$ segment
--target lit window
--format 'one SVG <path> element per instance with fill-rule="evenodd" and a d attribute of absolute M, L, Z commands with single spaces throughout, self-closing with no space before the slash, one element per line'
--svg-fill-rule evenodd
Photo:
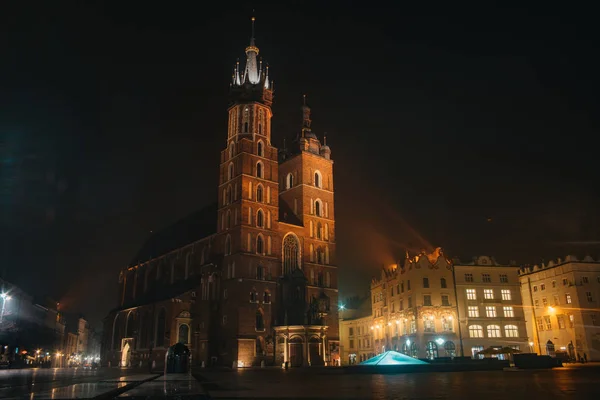
<path fill-rule="evenodd" d="M 494 306 L 486 306 L 486 316 L 490 318 L 496 317 L 497 316 L 496 311 L 496 307 Z"/>
<path fill-rule="evenodd" d="M 500 326 L 496 325 L 488 325 L 487 328 L 487 336 L 491 338 L 496 338 L 501 337 L 501 333 Z"/>
<path fill-rule="evenodd" d="M 468 316 L 471 318 L 478 318 L 479 316 L 479 310 L 478 306 L 468 306 Z"/>
<path fill-rule="evenodd" d="M 484 299 L 494 299 L 493 289 L 484 289 Z"/>
<path fill-rule="evenodd" d="M 502 289 L 501 292 L 502 300 L 509 301 L 512 299 L 511 292 L 511 290 L 509 289 Z"/>
<path fill-rule="evenodd" d="M 550 316 L 545 316 L 543 317 L 546 328 L 546 330 L 551 330 L 552 328 Z"/>
<path fill-rule="evenodd" d="M 505 274 L 501 274 L 500 277 L 500 282 L 503 283 L 508 283 L 508 276 Z"/>
<path fill-rule="evenodd" d="M 504 317 L 510 318 L 514 317 L 514 310 L 512 306 L 504 306 L 503 309 Z"/>
<path fill-rule="evenodd" d="M 564 329 L 566 328 L 565 317 L 564 315 L 557 315 L 557 320 L 559 329 Z"/>
<path fill-rule="evenodd" d="M 466 289 L 466 292 L 467 300 L 476 300 L 476 293 L 475 289 Z"/>
<path fill-rule="evenodd" d="M 505 336 L 508 337 L 517 337 L 519 336 L 518 331 L 518 327 L 515 325 L 507 325 L 503 328 L 505 328 Z"/>
<path fill-rule="evenodd" d="M 490 283 L 491 282 L 491 278 L 490 274 L 482 274 L 482 282 L 486 283 Z"/>
<path fill-rule="evenodd" d="M 447 332 L 452 332 L 453 330 L 453 320 L 451 316 L 443 316 L 441 321 L 442 323 L 442 331 Z"/>
<path fill-rule="evenodd" d="M 573 303 L 572 302 L 571 295 L 569 294 L 565 294 L 566 303 L 569 304 Z"/>
<path fill-rule="evenodd" d="M 435 332 L 435 325 L 434 320 L 432 316 L 425 316 L 423 321 L 424 325 L 424 332 L 430 332 L 428 333 Z"/>
<path fill-rule="evenodd" d="M 463 276 L 465 276 L 465 281 L 468 282 L 473 282 L 473 274 L 469 273 L 467 273 Z"/>
<path fill-rule="evenodd" d="M 543 322 L 542 317 L 537 317 L 536 319 L 539 331 L 543 331 L 544 330 L 544 326 Z"/>
<path fill-rule="evenodd" d="M 569 314 L 569 324 L 570 328 L 573 328 L 574 326 L 574 316 L 573 314 Z"/>
<path fill-rule="evenodd" d="M 484 337 L 483 332 L 483 327 L 479 325 L 472 325 L 470 326 L 469 327 L 469 336 L 472 338 L 480 338 Z"/>

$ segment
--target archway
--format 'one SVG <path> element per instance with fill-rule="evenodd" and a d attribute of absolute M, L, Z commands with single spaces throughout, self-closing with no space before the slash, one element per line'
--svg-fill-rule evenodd
<path fill-rule="evenodd" d="M 299 337 L 295 337 L 290 339 L 289 344 L 289 359 L 291 367 L 298 367 L 302 366 L 304 361 L 303 352 L 303 340 Z"/>
<path fill-rule="evenodd" d="M 125 341 L 125 343 L 122 349 L 121 360 L 121 367 L 128 367 L 130 363 L 131 353 L 130 344 L 129 346 L 129 341 Z"/>
<path fill-rule="evenodd" d="M 308 348 L 309 358 L 311 366 L 324 366 L 324 361 L 323 357 L 321 353 L 321 347 L 322 341 L 318 337 L 314 336 L 309 339 Z"/>

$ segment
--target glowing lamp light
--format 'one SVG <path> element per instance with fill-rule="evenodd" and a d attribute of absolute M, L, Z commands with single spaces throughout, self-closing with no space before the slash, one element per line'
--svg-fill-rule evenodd
<path fill-rule="evenodd" d="M 374 327 L 372 326 L 369 328 L 372 330 L 374 330 Z"/>
<path fill-rule="evenodd" d="M 396 324 L 400 324 L 400 320 L 396 320 Z"/>
<path fill-rule="evenodd" d="M 388 326 L 391 326 L 393 324 L 390 322 L 388 322 Z"/>
<path fill-rule="evenodd" d="M 345 306 L 346 305 L 342 304 L 339 306 L 339 310 L 343 311 L 344 309 L 345 311 Z"/>
<path fill-rule="evenodd" d="M 238 368 L 243 368 L 244 366 L 244 362 L 242 360 L 238 360 L 237 365 Z"/>
<path fill-rule="evenodd" d="M 534 344 L 534 342 L 529 342 L 529 346 L 533 346 Z"/>
<path fill-rule="evenodd" d="M 445 342 L 444 339 L 440 338 L 438 338 L 437 337 L 436 342 L 438 345 L 442 345 Z"/>
<path fill-rule="evenodd" d="M 555 311 L 555 308 L 551 306 L 548 306 L 548 311 L 552 313 Z"/>
<path fill-rule="evenodd" d="M 410 346 L 411 342 L 410 339 L 407 339 L 406 341 L 406 345 L 409 346 Z"/>

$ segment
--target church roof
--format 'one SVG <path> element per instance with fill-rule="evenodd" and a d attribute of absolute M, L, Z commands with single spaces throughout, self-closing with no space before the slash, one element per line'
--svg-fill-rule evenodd
<path fill-rule="evenodd" d="M 303 223 L 296 215 L 292 210 L 288 204 L 283 201 L 279 201 L 279 221 L 282 222 L 298 226 L 303 227 Z"/>
<path fill-rule="evenodd" d="M 132 265 L 155 258 L 216 233 L 217 229 L 217 203 L 214 203 L 183 218 L 171 225 L 163 229 L 152 234 L 146 241 L 131 262 Z"/>

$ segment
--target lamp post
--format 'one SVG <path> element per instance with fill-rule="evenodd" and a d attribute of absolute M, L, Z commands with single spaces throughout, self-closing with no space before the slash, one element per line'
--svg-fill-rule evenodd
<path fill-rule="evenodd" d="M 2 293 L 0 296 L 2 299 L 2 306 L 0 314 L 0 323 L 2 322 L 5 310 L 6 301 L 9 301 L 11 298 L 11 296 L 6 293 Z"/>

